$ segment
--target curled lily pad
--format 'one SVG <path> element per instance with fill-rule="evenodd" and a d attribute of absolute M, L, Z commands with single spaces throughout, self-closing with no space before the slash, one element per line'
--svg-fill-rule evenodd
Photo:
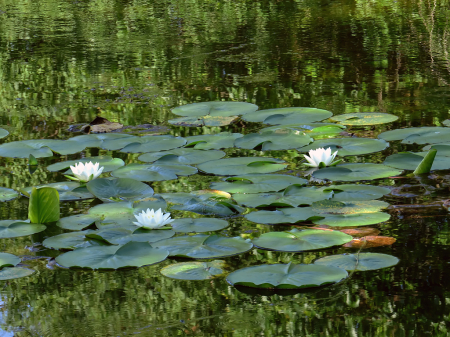
<path fill-rule="evenodd" d="M 103 240 L 111 244 L 124 244 L 132 241 L 135 242 L 146 242 L 151 243 L 170 238 L 175 235 L 174 231 L 166 229 L 162 229 L 150 230 L 132 225 L 130 226 L 112 227 L 89 232 L 85 235 L 90 238 L 99 240 Z"/>
<path fill-rule="evenodd" d="M 269 264 L 248 267 L 240 269 L 228 275 L 227 281 L 236 287 L 238 285 L 259 288 L 272 288 L 276 289 L 299 288 L 304 288 L 317 287 L 335 283 L 340 281 L 348 276 L 347 272 L 341 268 L 326 266 L 311 264 L 296 264 L 291 263 L 287 264 Z"/>
<path fill-rule="evenodd" d="M 58 183 L 53 183 L 36 186 L 36 188 L 40 188 L 47 187 L 53 188 L 57 190 L 59 194 L 60 201 L 71 201 L 87 199 L 94 198 L 94 196 L 89 192 L 85 186 L 81 187 L 79 182 L 56 182 Z M 33 187 L 26 187 L 20 190 L 27 196 L 29 196 L 31 192 Z"/>
<path fill-rule="evenodd" d="M 46 226 L 42 224 L 38 224 L 34 223 L 33 224 L 19 220 L 2 220 L 0 223 L 0 238 L 10 238 L 31 235 L 40 232 L 46 229 Z"/>
<path fill-rule="evenodd" d="M 292 229 L 294 230 L 283 232 L 271 232 L 262 234 L 260 237 L 253 240 L 253 244 L 257 247 L 271 250 L 289 252 L 294 252 L 312 250 L 321 249 L 333 246 L 342 245 L 351 241 L 353 237 L 342 232 L 316 229 L 310 229 L 302 230 Z"/>
<path fill-rule="evenodd" d="M 68 140 L 73 141 L 83 145 L 86 148 L 94 147 L 97 148 L 103 148 L 103 146 L 105 142 L 117 139 L 133 137 L 133 136 L 128 134 L 114 133 L 106 133 L 102 134 L 95 134 L 83 135 L 70 138 Z"/>
<path fill-rule="evenodd" d="M 257 110 L 258 106 L 253 104 L 244 102 L 216 101 L 208 102 L 193 103 L 177 107 L 171 110 L 173 113 L 180 116 L 216 116 L 225 117 L 243 115 Z"/>
<path fill-rule="evenodd" d="M 155 247 L 168 250 L 171 257 L 172 256 L 189 257 L 199 259 L 207 259 L 223 257 L 241 254 L 250 250 L 253 246 L 252 242 L 248 242 L 240 237 L 225 237 L 213 234 L 213 235 L 198 234 L 196 235 L 192 235 L 180 236 L 156 242 L 152 244 Z"/>
<path fill-rule="evenodd" d="M 249 193 L 272 192 L 280 191 L 291 185 L 297 184 L 300 185 L 305 185 L 308 181 L 299 177 L 277 174 L 250 174 L 246 175 L 241 175 L 233 177 L 224 178 L 222 182 L 214 182 L 209 186 L 214 189 L 225 191 L 232 193 Z"/>
<path fill-rule="evenodd" d="M 19 267 L 6 267 L 0 270 L 0 281 L 8 280 L 13 279 L 25 277 L 32 275 L 32 274 L 36 271 L 31 269 Z"/>
<path fill-rule="evenodd" d="M 427 152 L 420 152 L 416 153 L 408 152 L 401 153 L 397 153 L 387 157 L 383 164 L 389 166 L 399 169 L 406 170 L 415 170 L 422 161 L 427 154 Z M 441 155 L 438 149 L 438 151 L 432 165 L 431 170 L 445 170 L 450 168 L 450 156 Z"/>
<path fill-rule="evenodd" d="M 365 164 L 359 163 L 350 163 L 348 164 L 342 164 L 335 167 L 329 167 L 314 171 L 313 176 L 314 178 L 319 179 L 337 181 L 347 181 L 370 180 L 384 178 L 401 174 L 401 170 L 394 169 L 386 165 L 369 163 Z"/>
<path fill-rule="evenodd" d="M 187 233 L 196 232 L 198 233 L 203 232 L 217 231 L 226 228 L 230 224 L 226 220 L 213 218 L 184 218 L 180 219 L 176 219 L 170 224 L 175 232 Z"/>
<path fill-rule="evenodd" d="M 111 150 L 120 150 L 121 152 L 130 153 L 155 152 L 174 149 L 184 145 L 187 142 L 184 138 L 167 135 L 156 136 L 154 135 L 149 135 L 147 136 L 137 136 L 105 141 L 102 146 L 104 149 Z"/>
<path fill-rule="evenodd" d="M 136 180 L 143 181 L 160 181 L 178 179 L 178 176 L 188 176 L 197 173 L 197 169 L 191 166 L 186 165 L 172 164 L 144 165 L 146 164 L 130 164 L 126 166 L 113 171 L 112 174 L 114 177 L 121 178 L 132 178 Z"/>
<path fill-rule="evenodd" d="M 237 175 L 244 174 L 267 173 L 278 171 L 284 169 L 288 164 L 279 159 L 264 157 L 238 157 L 236 158 L 229 158 L 206 162 L 198 165 L 198 169 L 208 173 L 219 175 Z"/>
<path fill-rule="evenodd" d="M 225 152 L 216 150 L 200 150 L 188 148 L 179 148 L 171 150 L 160 152 L 146 153 L 140 156 L 139 156 L 138 160 L 145 162 L 153 162 L 156 164 L 177 164 L 190 165 L 202 163 L 208 161 L 221 159 L 225 156 Z"/>
<path fill-rule="evenodd" d="M 226 126 L 231 124 L 235 122 L 239 119 L 239 116 L 190 116 L 188 117 L 182 117 L 174 119 L 168 120 L 168 123 L 178 126 L 199 127 L 207 126 L 210 127 L 217 127 Z"/>
<path fill-rule="evenodd" d="M 450 129 L 446 127 L 415 127 L 413 128 L 397 129 L 384 132 L 378 135 L 378 138 L 383 139 L 387 141 L 400 140 L 405 144 L 421 144 L 444 143 L 450 141 Z"/>
<path fill-rule="evenodd" d="M 373 125 L 389 123 L 394 121 L 398 119 L 398 116 L 386 113 L 376 112 L 361 112 L 359 113 L 348 113 L 336 116 L 331 117 L 330 119 L 338 122 L 344 125 L 362 125 L 360 126 L 369 125 Z"/>
<path fill-rule="evenodd" d="M 0 253 L 0 268 L 9 267 L 13 267 L 20 263 L 21 261 L 22 260 L 18 257 L 12 254 L 6 253 Z"/>
<path fill-rule="evenodd" d="M 100 167 L 104 167 L 103 172 L 109 172 L 114 170 L 120 167 L 125 165 L 124 161 L 119 158 L 113 158 L 109 156 L 96 156 L 92 157 L 82 158 L 76 160 L 72 160 L 60 162 L 50 165 L 46 168 L 50 171 L 54 172 L 58 171 L 67 170 L 65 173 L 71 173 L 70 166 L 74 166 L 76 164 L 80 162 L 85 163 L 91 162 L 96 163 L 98 162 Z"/>
<path fill-rule="evenodd" d="M 325 217 L 315 212 L 309 207 L 298 207 L 296 208 L 292 208 L 278 209 L 275 211 L 260 211 L 252 212 L 246 215 L 244 217 L 253 222 L 265 224 L 295 223 L 315 219 L 322 218 Z"/>
<path fill-rule="evenodd" d="M 382 151 L 388 147 L 389 143 L 381 139 L 359 138 L 335 138 L 331 139 L 323 139 L 314 141 L 313 143 L 307 146 L 297 149 L 301 152 L 307 152 L 319 148 L 325 148 L 325 149 L 330 147 L 332 152 L 338 151 L 337 155 L 340 156 L 359 155 Z"/>
<path fill-rule="evenodd" d="M 329 111 L 320 109 L 305 107 L 289 107 L 287 108 L 282 108 L 261 110 L 246 114 L 242 118 L 243 120 L 251 122 L 261 122 L 265 124 L 274 125 L 300 123 L 307 124 L 308 123 L 320 121 L 329 118 L 333 114 Z"/>
<path fill-rule="evenodd" d="M 102 178 L 98 179 L 95 179 L 89 182 L 86 186 L 91 193 L 100 199 L 106 201 L 132 201 L 144 198 L 151 197 L 154 193 L 153 189 L 143 182 L 129 178 Z"/>
<path fill-rule="evenodd" d="M 211 279 L 219 275 L 224 273 L 223 269 L 225 265 L 225 261 L 219 260 L 215 260 L 210 262 L 202 262 L 196 261 L 179 263 L 173 264 L 163 268 L 161 272 L 164 276 L 176 279 L 185 280 L 204 280 Z"/>
<path fill-rule="evenodd" d="M 196 136 L 186 137 L 186 143 L 185 147 L 203 150 L 219 149 L 226 148 L 231 148 L 234 146 L 235 140 L 244 136 L 239 133 L 222 132 L 214 135 L 200 135 Z"/>
<path fill-rule="evenodd" d="M 115 269 L 135 267 L 140 267 L 155 264 L 163 261 L 167 258 L 168 254 L 167 250 L 155 248 L 146 242 L 130 242 L 123 245 L 89 247 L 85 248 L 81 248 L 59 255 L 56 259 L 57 263 L 65 267 L 74 267 L 94 269 Z"/>
<path fill-rule="evenodd" d="M 396 265 L 399 261 L 399 259 L 391 255 L 384 254 L 378 253 L 361 253 L 359 254 L 348 254 L 327 256 L 323 258 L 319 259 L 314 262 L 315 265 L 323 265 L 337 267 L 347 270 L 351 271 L 352 270 L 360 271 L 375 270 L 390 267 Z"/>
<path fill-rule="evenodd" d="M 262 131 L 258 133 L 254 133 L 248 134 L 241 138 L 236 139 L 235 144 L 236 147 L 247 149 L 253 149 L 257 147 L 261 147 L 262 151 L 277 150 L 292 149 L 302 147 L 312 142 L 314 140 L 309 136 L 304 134 L 290 129 L 280 129 L 272 131 Z"/>
<path fill-rule="evenodd" d="M 19 193 L 16 191 L 12 189 L 1 187 L 0 188 L 0 202 L 9 201 L 14 199 L 18 197 Z"/>
<path fill-rule="evenodd" d="M 73 249 L 90 247 L 95 246 L 102 246 L 109 245 L 107 242 L 90 238 L 86 236 L 87 233 L 95 231 L 89 230 L 84 231 L 79 231 L 61 234 L 47 238 L 42 243 L 45 247 L 53 249 L 68 249 L 73 250 Z"/>

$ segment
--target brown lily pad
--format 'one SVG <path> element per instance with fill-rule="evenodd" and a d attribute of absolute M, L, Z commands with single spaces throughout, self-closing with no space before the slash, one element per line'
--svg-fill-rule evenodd
<path fill-rule="evenodd" d="M 392 237 L 380 236 L 367 236 L 357 239 L 353 239 L 353 240 L 343 245 L 343 247 L 350 248 L 370 248 L 382 246 L 386 246 L 391 245 L 396 242 L 396 239 Z"/>
<path fill-rule="evenodd" d="M 345 229 L 339 230 L 342 232 L 346 234 L 350 235 L 354 237 L 358 237 L 358 238 L 366 236 L 377 236 L 380 232 L 380 230 L 373 228 L 367 227 L 369 228 L 359 228 Z"/>

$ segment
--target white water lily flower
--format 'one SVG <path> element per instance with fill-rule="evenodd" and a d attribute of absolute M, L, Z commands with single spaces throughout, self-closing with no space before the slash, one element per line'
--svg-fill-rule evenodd
<path fill-rule="evenodd" d="M 163 213 L 161 208 L 156 211 L 148 208 L 147 211 L 141 211 L 143 212 L 135 216 L 138 222 L 132 222 L 136 225 L 148 229 L 153 229 L 161 227 L 171 223 L 175 220 L 170 218 L 170 213 Z"/>
<path fill-rule="evenodd" d="M 85 163 L 81 162 L 78 163 L 74 165 L 76 166 L 70 166 L 71 169 L 73 174 L 79 181 L 83 182 L 87 182 L 96 178 L 101 174 L 104 168 L 105 167 L 99 167 L 100 164 L 97 161 L 94 165 L 92 162 Z"/>
<path fill-rule="evenodd" d="M 305 159 L 310 163 L 304 165 L 306 165 L 312 167 L 323 167 L 337 164 L 338 162 L 339 161 L 333 162 L 338 151 L 335 151 L 332 155 L 331 153 L 331 149 L 330 147 L 326 149 L 322 148 L 320 148 L 308 151 L 309 157 L 308 155 L 304 155 Z"/>

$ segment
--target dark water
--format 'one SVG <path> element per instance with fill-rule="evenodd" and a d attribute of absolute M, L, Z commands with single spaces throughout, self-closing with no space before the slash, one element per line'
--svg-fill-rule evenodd
<path fill-rule="evenodd" d="M 170 107 L 198 101 L 231 100 L 252 102 L 263 108 L 307 106 L 330 110 L 334 113 L 381 111 L 399 115 L 399 121 L 386 125 L 355 130 L 371 137 L 386 129 L 411 126 L 436 125 L 449 117 L 450 79 L 449 45 L 450 41 L 449 4 L 444 0 L 402 1 L 316 0 L 294 1 L 195 1 L 106 0 L 78 1 L 6 1 L 0 2 L 0 123 L 12 133 L 6 141 L 39 138 L 65 139 L 74 135 L 66 130 L 70 124 L 90 122 L 99 112 L 103 117 L 129 125 L 148 123 L 163 125 L 172 117 Z M 57 252 L 46 250 L 34 252 L 24 248 L 52 233 L 46 232 L 30 237 L 1 240 L 2 251 L 25 256 L 29 265 L 39 271 L 31 277 L 3 282 L 1 293 L 1 336 L 243 336 L 450 336 L 450 229 L 447 211 L 438 203 L 448 197 L 448 184 L 432 178 L 425 185 L 439 188 L 439 195 L 421 193 L 415 198 L 387 198 L 392 205 L 416 205 L 391 210 L 391 220 L 378 226 L 383 235 L 396 237 L 397 241 L 393 246 L 367 249 L 397 256 L 401 262 L 393 268 L 354 274 L 343 284 L 305 294 L 261 296 L 239 292 L 220 278 L 212 281 L 190 282 L 178 281 L 159 276 L 161 265 L 121 272 L 87 272 L 52 269 L 41 256 L 57 256 Z M 2 158 L 1 186 L 16 188 L 64 179 L 58 174 L 46 171 L 43 164 L 33 176 L 29 174 L 25 161 Z M 349 251 L 340 248 L 318 252 L 299 254 L 257 251 L 226 259 L 231 270 L 259 263 L 312 262 L 316 257 Z M 191 191 L 206 188 L 213 179 L 197 176 L 152 185 L 157 192 Z M 27 217 L 27 199 L 0 204 L 1 219 L 23 219 Z M 248 228 L 257 237 L 266 227 L 235 219 L 224 233 L 234 235 Z M 386 154 L 408 149 L 395 143 L 382 153 L 360 157 L 352 160 L 381 162 Z M 171 133 L 182 136 L 218 132 L 219 128 L 172 128 Z M 89 202 L 63 203 L 62 213 L 71 214 L 90 208 Z M 220 129 L 246 133 L 250 126 L 239 124 Z M 108 151 L 89 149 L 84 155 L 106 154 Z M 409 181 L 399 179 L 382 182 L 398 186 Z M 120 154 L 129 162 L 137 158 Z M 435 202 L 437 207 L 420 207 Z M 51 158 L 48 163 L 65 159 Z"/>

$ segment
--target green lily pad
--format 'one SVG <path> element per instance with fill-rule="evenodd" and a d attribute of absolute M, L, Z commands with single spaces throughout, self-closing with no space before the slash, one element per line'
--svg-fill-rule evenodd
<path fill-rule="evenodd" d="M 140 267 L 155 264 L 164 261 L 168 255 L 168 250 L 154 248 L 148 242 L 130 242 L 123 245 L 111 246 L 101 246 L 81 248 L 59 255 L 56 259 L 57 263 L 65 267 L 73 267 L 95 269 L 115 269 L 135 267 Z"/>
<path fill-rule="evenodd" d="M 416 153 L 408 152 L 404 152 L 402 153 L 398 153 L 387 157 L 383 164 L 389 166 L 399 169 L 406 170 L 415 170 L 424 158 L 428 152 L 420 152 Z M 450 168 L 450 156 L 445 156 L 441 155 L 439 149 L 435 158 L 432 165 L 431 170 L 446 170 Z"/>
<path fill-rule="evenodd" d="M 105 150 L 121 150 L 119 152 L 132 153 L 155 152 L 174 149 L 182 146 L 187 142 L 184 138 L 167 135 L 162 135 L 158 136 L 152 135 L 146 136 L 137 136 L 105 141 L 102 146 Z"/>
<path fill-rule="evenodd" d="M 224 178 L 222 182 L 214 182 L 209 186 L 213 189 L 225 191 L 232 193 L 249 193 L 272 192 L 280 191 L 291 185 L 297 184 L 300 185 L 306 185 L 307 180 L 294 176 L 277 174 L 251 174 L 247 175 L 241 175 L 233 177 Z"/>
<path fill-rule="evenodd" d="M 18 257 L 12 254 L 6 253 L 0 253 L 0 268 L 9 267 L 13 267 L 20 263 L 21 261 L 22 260 Z"/>
<path fill-rule="evenodd" d="M 7 143 L 0 145 L 0 157 L 24 158 L 28 158 L 31 154 L 32 155 L 37 158 L 48 157 L 54 156 L 50 148 L 39 140 L 27 140 L 25 141 L 19 141 Z"/>
<path fill-rule="evenodd" d="M 338 151 L 337 155 L 340 156 L 359 155 L 382 151 L 388 147 L 389 143 L 381 139 L 359 138 L 335 138 L 331 139 L 323 139 L 314 141 L 313 143 L 307 146 L 298 149 L 298 151 L 306 153 L 311 150 L 314 150 L 318 148 L 324 148 L 326 149 L 330 147 L 332 152 Z"/>
<path fill-rule="evenodd" d="M 238 203 L 246 206 L 255 208 L 258 207 L 266 207 L 270 206 L 277 207 L 295 207 L 301 205 L 311 205 L 313 202 L 321 200 L 329 199 L 333 197 L 333 191 L 324 192 L 322 188 L 310 187 L 303 187 L 291 186 L 292 189 L 288 188 L 284 192 L 276 193 L 256 193 L 234 194 L 233 197 Z"/>
<path fill-rule="evenodd" d="M 146 242 L 151 243 L 170 238 L 175 235 L 174 231 L 166 229 L 161 229 L 151 230 L 131 225 L 132 226 L 113 227 L 102 229 L 95 231 L 91 231 L 85 235 L 90 238 L 99 240 L 103 240 L 111 244 L 124 244 L 132 241 L 135 242 Z"/>
<path fill-rule="evenodd" d="M 56 223 L 56 225 L 64 229 L 66 229 L 76 231 L 81 231 L 95 223 L 95 222 L 101 218 L 95 215 L 85 214 L 76 214 L 78 215 L 74 215 L 62 218 Z"/>
<path fill-rule="evenodd" d="M 318 219 L 311 221 L 315 224 L 320 225 L 326 225 L 334 227 L 351 227 L 372 225 L 387 221 L 390 219 L 390 215 L 386 213 L 380 212 L 374 212 L 370 213 L 343 214 L 321 214 L 325 217 L 322 219 Z"/>
<path fill-rule="evenodd" d="M 141 181 L 160 181 L 178 179 L 178 176 L 187 176 L 195 174 L 198 172 L 196 168 L 187 165 L 171 164 L 157 164 L 150 165 L 142 164 L 130 164 L 126 166 L 113 171 L 112 176 L 119 178 L 131 178 Z"/>
<path fill-rule="evenodd" d="M 96 232 L 91 230 L 87 230 L 85 231 L 79 231 L 61 234 L 47 238 L 42 243 L 45 247 L 58 250 L 61 249 L 67 249 L 71 250 L 80 248 L 84 248 L 96 246 L 104 246 L 109 245 L 107 242 L 90 238 L 85 235 L 91 232 Z"/>
<path fill-rule="evenodd" d="M 224 273 L 223 269 L 225 265 L 225 261 L 219 260 L 215 260 L 210 262 L 201 262 L 197 261 L 178 263 L 167 266 L 162 269 L 161 272 L 164 276 L 175 279 L 186 280 L 204 280 L 211 279 L 218 275 L 220 275 Z"/>
<path fill-rule="evenodd" d="M 2 128 L 0 128 L 0 139 L 3 138 L 5 138 L 8 134 L 9 136 L 9 132 L 6 130 Z"/>
<path fill-rule="evenodd" d="M 271 232 L 262 234 L 260 237 L 253 240 L 253 244 L 258 248 L 288 252 L 296 252 L 321 249 L 344 244 L 351 241 L 354 237 L 339 231 L 332 231 L 316 229 L 312 229 L 300 230 L 294 229 L 290 231 L 280 232 Z"/>
<path fill-rule="evenodd" d="M 328 167 L 314 171 L 312 175 L 315 179 L 319 179 L 337 181 L 347 181 L 370 180 L 385 178 L 392 176 L 397 176 L 403 172 L 400 170 L 394 169 L 388 166 L 380 164 L 365 163 L 351 163 L 347 164 L 342 164 L 335 167 Z"/>
<path fill-rule="evenodd" d="M 239 285 L 257 288 L 288 289 L 317 287 L 326 285 L 336 283 L 348 277 L 348 273 L 341 268 L 326 266 L 311 264 L 296 264 L 291 263 L 287 264 L 267 264 L 243 268 L 229 274 L 226 281 L 235 286 Z"/>
<path fill-rule="evenodd" d="M 95 179 L 89 182 L 86 186 L 89 191 L 98 198 L 105 201 L 132 201 L 144 198 L 151 197 L 154 193 L 153 189 L 148 185 L 137 180 L 129 178 L 101 178 L 99 179 Z"/>
<path fill-rule="evenodd" d="M 358 254 L 348 254 L 327 256 L 323 258 L 319 259 L 314 262 L 315 265 L 328 266 L 338 267 L 350 271 L 354 270 L 359 271 L 375 270 L 390 267 L 396 265 L 399 261 L 399 259 L 391 255 L 384 254 L 378 253 L 362 253 Z"/>
<path fill-rule="evenodd" d="M 36 271 L 31 269 L 19 267 L 6 267 L 0 270 L 0 281 L 2 281 L 19 278 L 26 277 L 31 275 Z"/>
<path fill-rule="evenodd" d="M 94 196 L 89 192 L 85 186 L 80 187 L 80 183 L 72 181 L 70 182 L 62 182 L 52 183 L 36 186 L 36 188 L 40 188 L 47 187 L 53 188 L 57 190 L 59 194 L 60 201 L 71 201 L 87 199 L 94 198 Z M 25 196 L 29 196 L 31 192 L 33 187 L 26 187 L 20 190 Z"/>
<path fill-rule="evenodd" d="M 387 141 L 400 140 L 405 144 L 423 144 L 444 143 L 450 141 L 450 129 L 446 127 L 416 127 L 412 128 L 398 129 L 384 132 L 378 135 L 378 138 L 383 139 Z"/>
<path fill-rule="evenodd" d="M 283 170 L 288 164 L 279 159 L 266 157 L 238 157 L 236 158 L 231 158 L 221 159 L 200 164 L 197 166 L 199 170 L 218 175 L 238 175 L 245 174 L 266 173 L 270 173 Z"/>
<path fill-rule="evenodd" d="M 197 127 L 204 127 L 202 126 L 211 127 L 217 127 L 226 126 L 231 124 L 235 122 L 239 119 L 239 116 L 191 116 L 187 117 L 182 117 L 174 119 L 168 120 L 168 123 L 178 126 Z"/>
<path fill-rule="evenodd" d="M 302 147 L 314 141 L 311 137 L 302 133 L 288 129 L 279 129 L 272 131 L 264 131 L 257 133 L 248 134 L 241 138 L 236 139 L 235 146 L 239 148 L 252 149 L 261 146 L 262 151 L 291 149 Z"/>
<path fill-rule="evenodd" d="M 272 225 L 273 224 L 294 223 L 317 219 L 320 217 L 322 218 L 325 217 L 315 212 L 309 207 L 300 207 L 298 208 L 290 208 L 278 209 L 275 211 L 258 211 L 252 212 L 246 215 L 245 214 L 245 218 L 252 222 Z"/>
<path fill-rule="evenodd" d="M 216 116 L 225 117 L 242 115 L 256 111 L 258 108 L 258 106 L 253 104 L 244 102 L 216 101 L 208 102 L 193 103 L 177 107 L 171 110 L 173 113 L 180 116 Z"/>
<path fill-rule="evenodd" d="M 124 161 L 119 158 L 113 158 L 109 156 L 95 156 L 93 157 L 81 158 L 76 160 L 72 160 L 60 162 L 53 164 L 48 166 L 47 169 L 52 172 L 67 170 L 65 174 L 71 173 L 70 166 L 73 166 L 79 162 L 86 163 L 90 162 L 94 163 L 98 162 L 100 167 L 104 167 L 103 172 L 109 172 L 117 169 L 125 165 Z"/>
<path fill-rule="evenodd" d="M 18 197 L 19 195 L 20 194 L 16 191 L 12 189 L 1 187 L 0 188 L 0 202 L 3 202 L 12 200 Z M 31 192 L 31 189 L 30 190 Z"/>
<path fill-rule="evenodd" d="M 184 218 L 182 219 L 176 219 L 171 223 L 172 229 L 176 232 L 187 233 L 198 232 L 196 233 L 215 231 L 221 230 L 229 226 L 229 224 L 226 220 L 213 218 Z"/>
<path fill-rule="evenodd" d="M 450 143 L 440 143 L 438 144 L 434 144 L 428 145 L 422 148 L 422 151 L 427 151 L 427 153 L 430 149 L 434 149 L 438 150 L 437 155 L 441 156 L 450 157 Z"/>
<path fill-rule="evenodd" d="M 134 136 L 128 134 L 114 133 L 105 133 L 101 134 L 95 134 L 83 135 L 70 138 L 68 140 L 74 141 L 82 145 L 86 148 L 103 148 L 104 143 L 110 141 L 123 138 L 129 138 Z"/>
<path fill-rule="evenodd" d="M 370 213 L 377 212 L 388 207 L 390 204 L 386 202 L 377 200 L 355 201 L 345 201 L 325 200 L 313 202 L 311 207 L 314 212 L 321 214 L 349 214 L 366 213 Z"/>
<path fill-rule="evenodd" d="M 235 140 L 244 136 L 239 133 L 222 132 L 214 135 L 200 135 L 196 136 L 186 137 L 186 143 L 185 147 L 203 150 L 219 149 L 226 148 L 230 148 L 234 147 Z"/>
<path fill-rule="evenodd" d="M 46 226 L 42 224 L 37 224 L 33 223 L 33 224 L 19 220 L 0 220 L 0 238 L 9 238 L 25 236 L 37 233 L 42 231 L 46 229 Z"/>
<path fill-rule="evenodd" d="M 148 153 L 139 156 L 138 160 L 145 162 L 153 162 L 156 164 L 175 164 L 192 165 L 202 163 L 208 161 L 221 159 L 226 155 L 225 152 L 216 150 L 199 150 L 188 148 L 179 148 L 168 151 Z"/>
<path fill-rule="evenodd" d="M 380 198 L 385 195 L 390 193 L 390 189 L 385 187 L 368 185 L 360 184 L 361 185 L 349 184 L 343 185 L 333 185 L 326 187 L 322 188 L 323 192 L 333 192 L 332 200 L 339 201 L 358 201 L 371 200 Z"/>
<path fill-rule="evenodd" d="M 264 128 L 259 131 L 262 131 L 277 130 L 281 128 L 285 128 L 303 132 L 313 132 L 314 128 L 319 130 L 322 128 L 336 128 L 340 130 L 341 131 L 346 128 L 345 126 L 336 124 L 334 123 L 293 123 L 295 124 L 290 124 L 276 125 L 269 127 Z"/>
<path fill-rule="evenodd" d="M 224 237 L 214 234 L 210 235 L 200 234 L 195 235 L 188 235 L 175 237 L 153 243 L 153 246 L 163 249 L 168 250 L 170 256 L 189 257 L 199 259 L 210 259 L 236 255 L 244 253 L 250 250 L 253 246 L 252 242 L 248 242 L 240 237 Z"/>
<path fill-rule="evenodd" d="M 344 125 L 355 125 L 359 126 L 383 124 L 392 122 L 398 119 L 398 116 L 386 113 L 376 112 L 361 112 L 359 113 L 348 113 L 336 116 L 331 117 L 330 119 L 338 122 Z"/>
<path fill-rule="evenodd" d="M 176 205 L 171 207 L 171 209 L 176 210 L 187 211 L 196 213 L 204 215 L 227 216 L 243 213 L 246 210 L 233 202 L 235 201 L 220 201 L 197 198 L 193 198 L 180 205 Z"/>
<path fill-rule="evenodd" d="M 330 111 L 320 109 L 305 107 L 290 107 L 286 108 L 282 108 L 261 110 L 246 114 L 242 118 L 243 120 L 251 122 L 260 122 L 271 125 L 302 123 L 306 124 L 323 120 L 333 116 Z"/>

